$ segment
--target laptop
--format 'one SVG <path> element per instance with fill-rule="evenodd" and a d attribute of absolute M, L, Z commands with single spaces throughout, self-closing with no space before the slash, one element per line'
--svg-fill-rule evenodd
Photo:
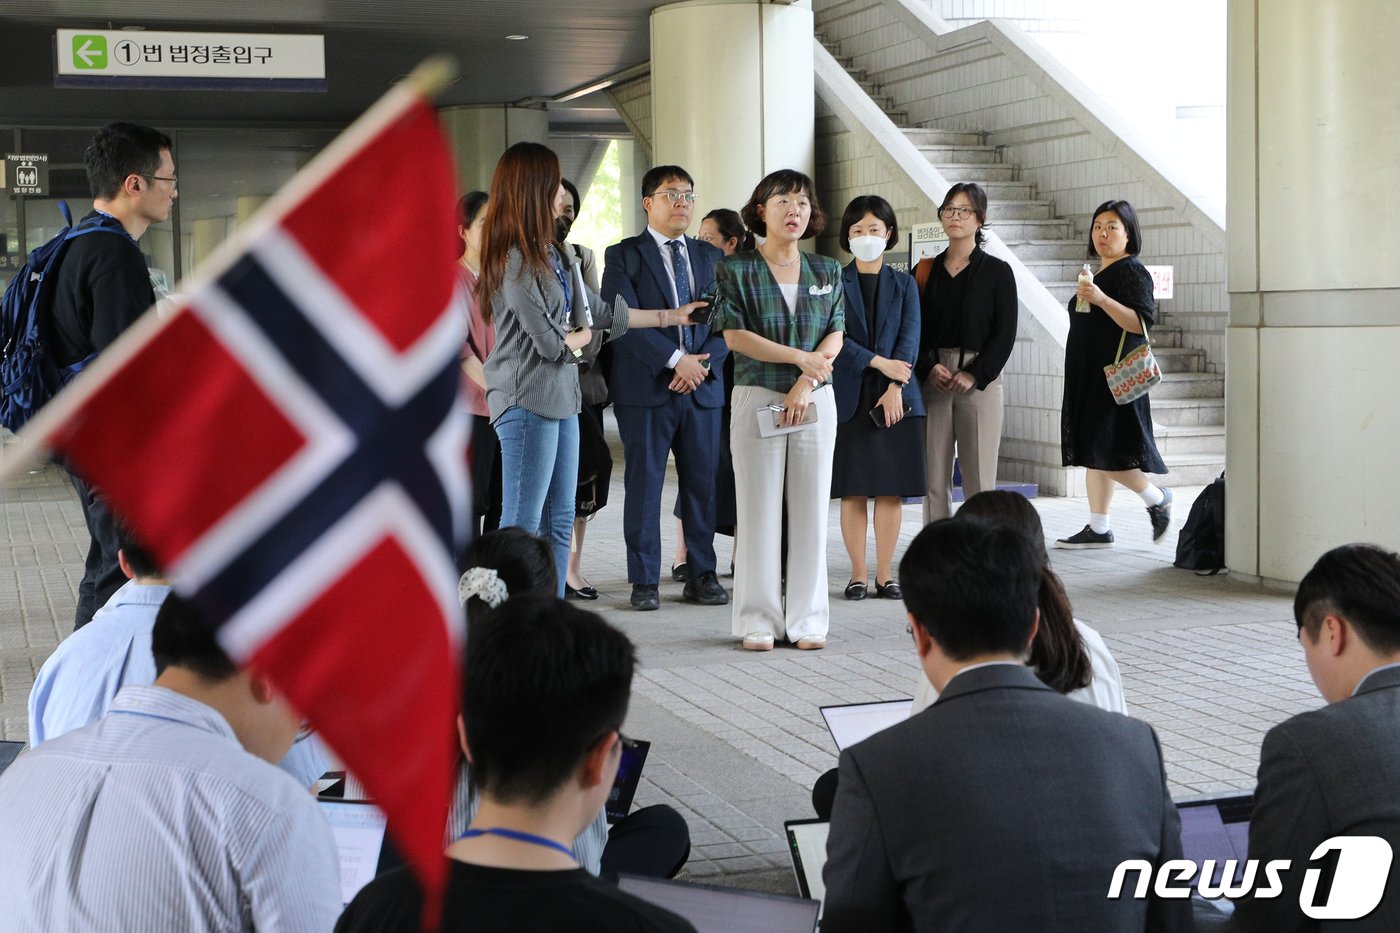
<path fill-rule="evenodd" d="M 825 893 L 822 873 L 826 859 L 826 846 L 830 823 L 819 819 L 788 820 L 784 824 L 792 864 L 801 897 L 823 902 Z"/>
<path fill-rule="evenodd" d="M 650 748 L 650 742 L 628 738 L 624 736 L 621 759 L 613 786 L 605 804 L 606 818 L 609 823 L 615 823 L 627 816 L 638 788 L 642 770 Z"/>
<path fill-rule="evenodd" d="M 1184 858 L 1199 865 L 1208 860 L 1215 862 L 1211 884 L 1220 885 L 1225 860 L 1236 860 L 1234 883 L 1241 883 L 1248 849 L 1248 832 L 1254 803 L 1252 792 L 1230 792 L 1177 802 L 1177 807 L 1181 822 L 1181 839 Z"/>
<path fill-rule="evenodd" d="M 888 727 L 908 719 L 912 708 L 912 698 L 867 703 L 825 706 L 819 707 L 839 752 Z"/>
<path fill-rule="evenodd" d="M 342 902 L 347 905 L 360 890 L 379 874 L 402 863 L 386 838 L 386 817 L 378 808 L 367 802 L 336 799 L 318 798 L 318 802 L 331 827 L 339 855 Z"/>
<path fill-rule="evenodd" d="M 25 743 L 16 741 L 0 741 L 0 773 L 2 773 L 15 761 L 20 753 L 25 747 Z"/>
<path fill-rule="evenodd" d="M 814 900 L 714 886 L 673 881 L 622 874 L 617 882 L 620 889 L 689 920 L 698 933 L 814 933 L 818 922 L 819 904 Z"/>

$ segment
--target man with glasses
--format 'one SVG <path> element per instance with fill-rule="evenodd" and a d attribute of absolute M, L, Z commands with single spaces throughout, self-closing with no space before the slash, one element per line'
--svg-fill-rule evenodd
<path fill-rule="evenodd" d="M 688 556 L 684 600 L 705 605 L 727 605 L 730 596 L 718 582 L 713 542 L 715 526 L 715 488 L 724 393 L 722 364 L 728 350 L 722 336 L 703 324 L 630 333 L 615 341 L 610 389 L 625 453 L 624 525 L 632 608 L 642 611 L 658 609 L 661 556 L 660 507 L 668 454 L 674 450 L 679 488 L 679 506 Z M 694 180 L 680 165 L 653 167 L 642 179 L 642 205 L 648 217 L 647 230 L 606 249 L 602 296 L 610 301 L 620 294 L 631 307 L 677 308 L 698 298 L 713 281 L 716 264 L 724 255 L 719 249 L 684 235 L 693 218 Z"/>
<path fill-rule="evenodd" d="M 61 262 L 52 316 L 54 362 L 61 367 L 88 364 L 156 301 L 146 260 L 137 242 L 151 224 L 168 220 L 178 190 L 169 137 L 152 128 L 128 123 L 113 123 L 99 130 L 83 154 L 94 207 L 77 225 L 105 227 L 117 235 L 86 235 L 71 240 Z M 82 627 L 127 580 L 118 563 L 118 545 L 113 518 L 99 492 L 69 470 L 82 506 L 91 541 L 78 594 L 74 629 Z"/>

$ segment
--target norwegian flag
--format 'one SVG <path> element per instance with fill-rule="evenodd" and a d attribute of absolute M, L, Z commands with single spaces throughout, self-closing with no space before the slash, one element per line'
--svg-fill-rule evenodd
<path fill-rule="evenodd" d="M 441 843 L 451 792 L 462 626 L 453 556 L 465 530 L 470 487 L 466 473 L 467 418 L 457 400 L 463 321 L 453 309 L 456 257 L 444 232 L 453 228 L 455 179 L 435 115 L 420 93 L 405 84 L 388 95 L 265 207 L 245 236 L 211 259 L 172 318 L 147 315 L 77 383 L 62 412 L 35 424 L 36 432 L 106 495 L 167 570 L 175 588 L 199 606 L 232 657 L 270 676 L 385 810 L 393 836 L 424 882 L 432 915 L 446 874 Z"/>

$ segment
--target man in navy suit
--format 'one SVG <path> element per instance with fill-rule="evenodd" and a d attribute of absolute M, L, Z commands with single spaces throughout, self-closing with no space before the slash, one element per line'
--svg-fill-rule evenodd
<path fill-rule="evenodd" d="M 668 453 L 674 450 L 689 572 L 683 595 L 687 601 L 708 605 L 727 605 L 728 594 L 718 581 L 713 543 L 715 520 L 715 486 L 724 395 L 722 364 L 728 350 L 722 336 L 703 324 L 632 332 L 615 341 L 610 391 L 625 452 L 625 499 L 623 516 L 632 607 L 642 611 L 658 609 L 661 556 L 660 509 Z M 647 230 L 606 249 L 602 296 L 610 301 L 620 294 L 630 307 L 673 309 L 697 299 L 712 281 L 721 250 L 684 235 L 694 211 L 694 182 L 679 165 L 653 167 L 642 179 L 642 204 L 648 218 Z"/>

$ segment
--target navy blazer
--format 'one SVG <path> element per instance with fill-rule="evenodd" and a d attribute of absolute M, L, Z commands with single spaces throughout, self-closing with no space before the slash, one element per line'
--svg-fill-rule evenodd
<path fill-rule="evenodd" d="M 614 353 L 609 385 L 611 399 L 615 404 L 654 407 L 664 404 L 675 394 L 668 388 L 675 374 L 666 365 L 681 343 L 679 328 L 631 330 L 613 343 Z M 673 291 L 659 247 L 647 230 L 607 248 L 601 295 L 610 302 L 620 295 L 632 309 L 670 309 L 675 306 Z M 724 405 L 723 362 L 729 351 L 721 333 L 713 333 L 707 325 L 694 325 L 692 353 L 709 353 L 710 375 L 693 393 L 696 405 L 715 409 Z M 692 301 L 698 299 L 702 290 L 711 284 L 723 251 L 705 242 L 683 237 L 690 261 Z M 637 273 L 635 283 L 628 274 L 628 252 Z"/>
<path fill-rule="evenodd" d="M 914 364 L 920 341 L 921 317 L 916 283 L 911 276 L 882 264 L 877 289 L 876 334 L 868 334 L 867 315 L 854 261 L 845 267 L 843 277 L 846 296 L 845 340 L 834 365 L 835 374 L 833 379 L 838 421 L 844 422 L 855 416 L 863 375 L 874 356 L 879 356 Z M 902 391 L 911 416 L 926 416 L 926 409 L 916 381 L 912 375 Z"/>

